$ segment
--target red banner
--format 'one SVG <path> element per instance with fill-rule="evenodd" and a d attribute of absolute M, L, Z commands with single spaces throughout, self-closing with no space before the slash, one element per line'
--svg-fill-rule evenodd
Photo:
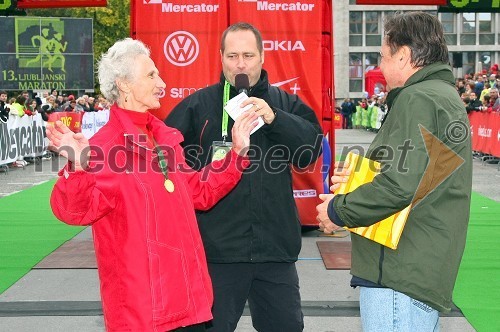
<path fill-rule="evenodd" d="M 220 36 L 228 25 L 228 10 L 226 1 L 206 0 L 186 3 L 186 1 L 176 0 L 171 1 L 153 0 L 131 0 L 132 13 L 131 17 L 132 37 L 141 40 L 151 48 L 151 57 L 160 71 L 160 75 L 167 85 L 165 97 L 161 101 L 161 108 L 152 112 L 158 117 L 162 119 L 166 117 L 173 107 L 177 105 L 184 98 L 198 90 L 219 81 L 221 71 L 220 48 Z"/>
<path fill-rule="evenodd" d="M 500 113 L 493 113 L 471 112 L 469 115 L 469 119 L 471 127 L 472 145 L 473 150 L 498 157 L 500 157 Z"/>
<path fill-rule="evenodd" d="M 334 113 L 334 117 L 333 121 L 334 125 L 334 129 L 342 129 L 342 120 L 343 122 L 342 115 L 339 113 Z"/>
<path fill-rule="evenodd" d="M 369 97 L 370 97 L 374 94 L 376 94 L 376 88 L 378 88 L 378 92 L 385 92 L 386 90 L 386 81 L 380 69 L 381 68 L 377 68 L 367 71 L 365 75 L 365 91 L 368 92 Z"/>
<path fill-rule="evenodd" d="M 54 112 L 49 115 L 48 123 L 52 123 L 58 120 L 62 121 L 65 125 L 69 127 L 70 130 L 76 133 L 81 132 L 81 128 L 82 118 L 84 113 L 66 112 Z"/>
<path fill-rule="evenodd" d="M 312 0 L 299 2 L 292 0 L 275 2 L 261 1 L 251 1 L 229 0 L 230 12 L 230 24 L 242 21 L 249 22 L 260 30 L 263 38 L 265 61 L 264 68 L 268 71 L 270 83 L 290 93 L 299 95 L 308 105 L 314 109 L 320 122 L 322 118 L 322 93 L 321 89 L 322 67 L 322 1 Z"/>
<path fill-rule="evenodd" d="M 131 17 L 132 37 L 144 41 L 151 49 L 151 55 L 167 85 L 166 96 L 161 101 L 162 106 L 160 110 L 153 113 L 160 118 L 165 118 L 173 107 L 186 97 L 199 89 L 218 82 L 221 72 L 220 47 L 220 38 L 222 33 L 230 24 L 243 21 L 253 24 L 261 31 L 263 38 L 265 62 L 264 67 L 268 72 L 270 83 L 290 93 L 299 95 L 303 101 L 313 108 L 320 122 L 325 119 L 323 128 L 326 133 L 331 129 L 332 117 L 331 107 L 333 99 L 332 48 L 331 0 L 309 0 L 298 2 L 294 0 L 275 1 L 247 0 L 232 0 L 224 1 L 208 0 L 187 2 L 178 0 L 131 0 Z M 324 191 L 323 186 L 322 157 L 303 174 L 294 173 L 294 191 L 302 225 L 317 225 L 315 207 L 320 202 L 317 196 Z"/>
<path fill-rule="evenodd" d="M 323 5 L 324 1 L 318 0 L 309 0 L 298 2 L 294 0 L 287 0 L 278 2 L 229 0 L 230 13 L 229 18 L 231 24 L 241 21 L 249 22 L 260 30 L 263 40 L 265 62 L 264 67 L 268 73 L 270 83 L 292 94 L 296 94 L 315 111 L 317 117 L 321 124 L 323 118 L 322 69 L 324 59 L 323 38 L 324 18 Z M 294 170 L 293 177 L 293 184 L 294 194 L 302 225 L 317 226 L 315 207 L 321 202 L 317 195 L 323 192 L 323 175 L 321 171 L 322 157 L 316 163 L 310 166 L 305 173 L 303 170 Z M 330 70 L 327 75 L 331 74 Z"/>

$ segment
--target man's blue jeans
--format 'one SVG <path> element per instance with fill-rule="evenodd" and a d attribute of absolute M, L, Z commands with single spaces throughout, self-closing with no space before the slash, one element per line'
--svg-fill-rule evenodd
<path fill-rule="evenodd" d="M 364 332 L 412 332 L 416 331 L 423 332 L 439 332 L 439 316 L 437 311 L 429 306 L 404 294 L 388 288 L 376 288 L 360 287 L 360 307 L 362 326 Z"/>

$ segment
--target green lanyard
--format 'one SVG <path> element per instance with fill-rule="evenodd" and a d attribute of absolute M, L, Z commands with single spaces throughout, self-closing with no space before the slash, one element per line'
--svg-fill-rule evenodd
<path fill-rule="evenodd" d="M 227 103 L 229 101 L 230 93 L 230 84 L 226 79 L 224 86 L 223 100 L 222 117 L 222 138 L 223 142 L 225 142 L 228 136 L 228 114 L 225 110 L 224 107 Z"/>

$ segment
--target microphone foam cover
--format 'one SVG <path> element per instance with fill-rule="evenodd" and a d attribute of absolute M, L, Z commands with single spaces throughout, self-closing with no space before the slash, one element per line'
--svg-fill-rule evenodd
<path fill-rule="evenodd" d="M 235 84 L 236 90 L 241 91 L 239 90 L 244 89 L 249 90 L 249 80 L 248 75 L 244 74 L 245 73 L 240 73 L 235 76 Z"/>

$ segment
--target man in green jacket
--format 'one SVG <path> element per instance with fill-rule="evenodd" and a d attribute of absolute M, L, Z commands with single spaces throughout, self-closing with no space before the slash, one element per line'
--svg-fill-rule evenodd
<path fill-rule="evenodd" d="M 454 77 L 448 64 L 448 53 L 441 24 L 435 16 L 421 12 L 396 13 L 385 22 L 385 36 L 381 51 L 381 68 L 390 91 L 387 98 L 389 111 L 381 128 L 367 152 L 366 157 L 381 162 L 382 170 L 372 181 L 345 195 L 320 195 L 324 202 L 317 207 L 320 228 L 329 233 L 342 226 L 353 227 L 369 226 L 413 204 L 396 251 L 360 236 L 352 234 L 352 286 L 360 288 L 360 308 L 363 331 L 435 331 L 439 330 L 438 311 L 446 312 L 451 310 L 452 293 L 465 244 L 469 215 L 472 175 L 472 160 L 468 118 L 464 106 L 454 88 Z M 332 192 L 348 177 L 345 170 L 337 169 L 332 179 Z"/>

